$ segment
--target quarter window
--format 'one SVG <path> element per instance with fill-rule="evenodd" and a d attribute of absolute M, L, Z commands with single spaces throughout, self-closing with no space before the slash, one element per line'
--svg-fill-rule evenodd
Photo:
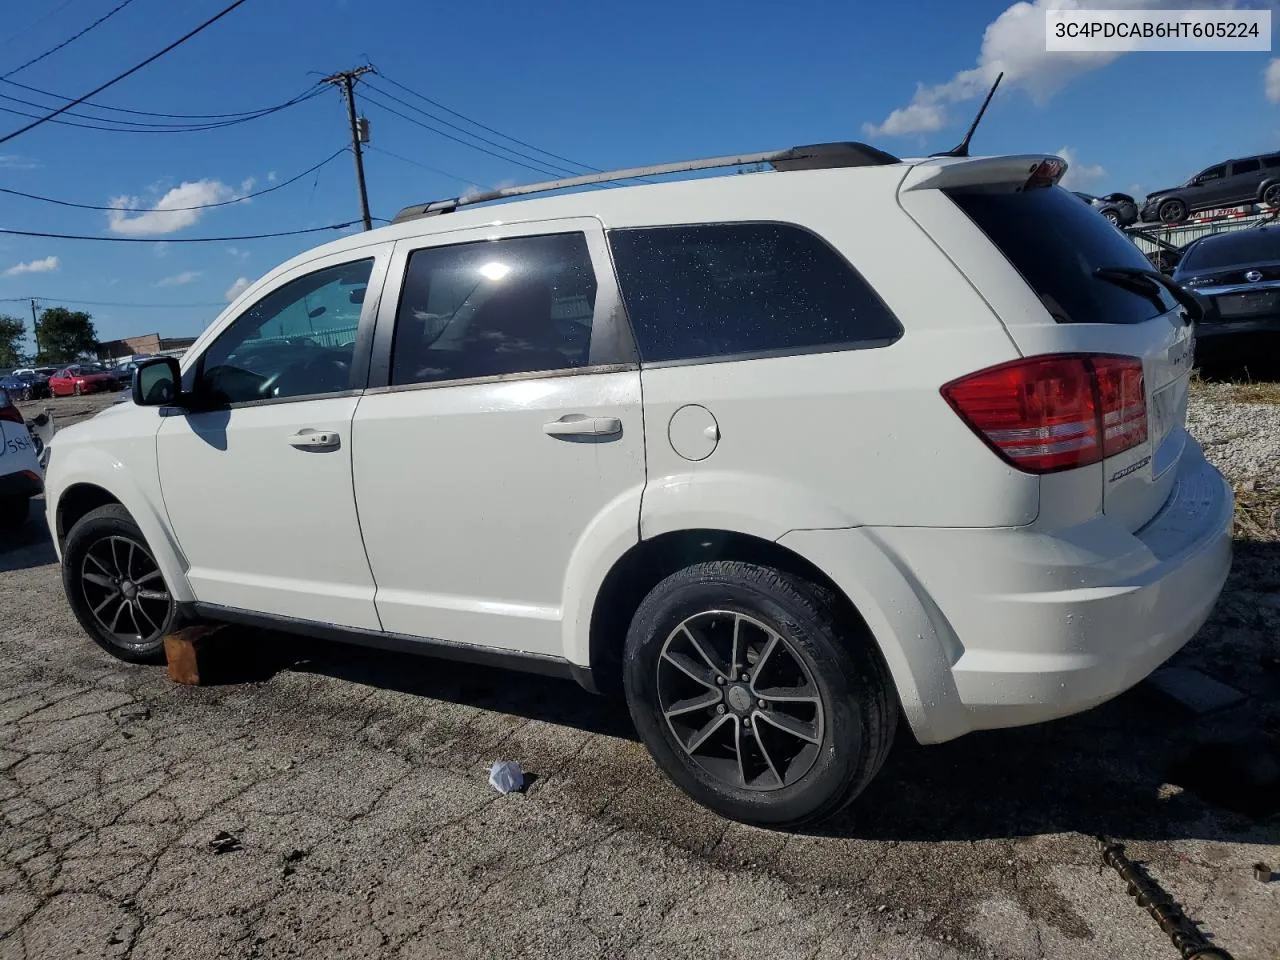
<path fill-rule="evenodd" d="M 589 364 L 597 285 L 584 233 L 567 233 L 478 242 L 417 250 L 410 256 L 398 311 L 392 357 L 392 384 L 398 385 L 466 379 L 507 374 L 568 370 Z"/>
<path fill-rule="evenodd" d="M 350 375 L 361 311 L 374 260 L 366 259 L 319 270 L 283 285 L 248 308 L 213 342 L 201 359 L 194 389 L 199 398 L 214 405 L 305 396 L 342 391 L 351 388 Z"/>
<path fill-rule="evenodd" d="M 793 225 L 773 223 L 741 223 L 613 230 L 609 236 L 624 300 L 643 362 L 739 356 L 780 351 L 805 351 L 888 344 L 900 335 L 901 327 L 885 305 L 845 259 L 814 234 Z"/>

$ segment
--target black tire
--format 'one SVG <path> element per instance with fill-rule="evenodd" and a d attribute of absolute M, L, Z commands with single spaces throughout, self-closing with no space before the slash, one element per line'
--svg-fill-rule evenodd
<path fill-rule="evenodd" d="M 667 577 L 650 592 L 636 612 L 626 638 L 623 675 L 628 706 L 640 736 L 658 765 L 694 800 L 728 818 L 757 825 L 788 828 L 830 817 L 857 797 L 880 769 L 891 747 L 897 725 L 897 702 L 886 666 L 863 627 L 840 615 L 836 599 L 829 591 L 803 579 L 763 566 L 733 561 L 716 561 L 693 565 Z M 685 741 L 678 738 L 664 711 L 660 669 L 669 671 L 675 661 L 663 656 L 664 649 L 679 639 L 679 627 L 697 615 L 718 617 L 742 615 L 781 636 L 804 684 L 816 687 L 819 713 L 809 728 L 817 733 L 806 767 L 799 767 L 807 746 L 789 762 L 787 777 L 779 776 L 772 761 L 753 787 L 747 785 L 742 748 L 730 760 L 712 759 L 728 777 L 715 774 L 685 748 Z M 724 703 L 706 709 L 706 726 L 723 721 L 735 744 L 762 744 L 772 727 L 756 722 L 767 701 L 749 699 L 765 689 L 755 683 L 770 655 L 758 653 L 753 663 L 744 649 L 742 664 L 753 664 L 750 684 L 738 683 L 736 664 L 728 667 L 730 683 L 722 686 Z M 731 688 L 746 688 L 750 721 L 742 712 L 742 731 L 737 730 L 741 701 L 734 702 Z M 702 679 L 699 697 L 716 696 L 716 688 Z M 704 719 L 695 713 L 690 723 L 700 724 Z M 792 781 L 790 772 L 803 769 Z M 702 741 L 710 744 L 718 733 Z"/>
<path fill-rule="evenodd" d="M 1120 222 L 1120 216 L 1118 212 L 1114 210 L 1104 210 L 1101 215 L 1114 225 L 1119 226 Z"/>
<path fill-rule="evenodd" d="M 1280 207 L 1280 182 L 1268 184 L 1261 194 L 1261 202 L 1271 207 Z"/>
<path fill-rule="evenodd" d="M 81 625 L 98 645 L 117 658 L 132 663 L 158 663 L 164 660 L 163 636 L 174 628 L 177 621 L 177 607 L 141 531 L 127 510 L 119 504 L 110 504 L 89 512 L 74 525 L 67 537 L 63 552 L 62 575 L 67 600 Z M 134 588 L 135 594 L 140 594 L 138 586 L 146 582 L 148 592 L 164 591 L 167 602 L 147 597 L 144 607 L 140 596 L 128 602 L 144 608 L 139 615 L 130 607 L 121 611 L 117 626 L 122 629 L 114 634 L 93 610 L 110 592 L 110 588 L 87 582 L 84 575 L 87 570 L 96 577 L 110 576 L 111 557 L 119 557 L 131 571 L 130 576 L 143 572 Z M 118 607 L 109 605 L 102 616 L 109 617 Z M 126 544 L 133 544 L 134 550 L 126 561 Z M 123 603 L 125 594 L 119 586 L 115 589 Z M 92 550 L 100 562 L 88 558 Z M 138 556 L 139 549 L 145 556 L 145 564 Z M 107 557 L 105 568 L 100 560 Z"/>
<path fill-rule="evenodd" d="M 1163 223 L 1170 224 L 1182 223 L 1189 217 L 1189 206 L 1182 200 L 1174 198 L 1165 201 L 1160 204 L 1157 211 L 1157 216 Z"/>
<path fill-rule="evenodd" d="M 9 531 L 13 531 L 22 527 L 28 519 L 30 507 L 30 498 L 26 496 L 11 496 L 0 498 L 0 528 Z"/>
<path fill-rule="evenodd" d="M 25 401 L 29 401 L 33 399 L 33 394 L 31 386 L 25 386 L 21 394 L 21 400 Z"/>

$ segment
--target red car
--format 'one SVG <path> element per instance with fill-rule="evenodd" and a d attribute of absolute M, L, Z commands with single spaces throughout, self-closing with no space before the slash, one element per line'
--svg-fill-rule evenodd
<path fill-rule="evenodd" d="M 117 389 L 117 379 L 104 370 L 84 365 L 72 365 L 56 372 L 49 380 L 49 387 L 53 396 L 68 396 Z"/>

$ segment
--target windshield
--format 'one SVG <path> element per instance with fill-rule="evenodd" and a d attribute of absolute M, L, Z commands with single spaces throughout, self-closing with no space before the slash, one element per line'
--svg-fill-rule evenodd
<path fill-rule="evenodd" d="M 1063 323 L 1142 323 L 1177 306 L 1168 292 L 1147 285 L 1117 284 L 1098 277 L 1098 268 L 1123 268 L 1149 271 L 1152 265 L 1130 240 L 1090 207 L 1080 203 L 1069 191 L 1056 187 L 1009 193 L 951 191 L 950 197 L 1004 254 L 1039 298 L 1054 319 Z"/>
<path fill-rule="evenodd" d="M 1206 238 L 1190 247 L 1179 264 L 1178 275 L 1200 271 L 1213 270 L 1245 264 L 1280 260 L 1280 228 L 1256 228 L 1235 233 Z"/>

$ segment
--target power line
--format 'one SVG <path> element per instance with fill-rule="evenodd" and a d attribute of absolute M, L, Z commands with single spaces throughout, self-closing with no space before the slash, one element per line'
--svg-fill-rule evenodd
<path fill-rule="evenodd" d="M 0 80 L 11 76 L 44 59 L 88 33 L 134 1 L 132 0 L 123 0 L 119 4 L 80 31 L 53 47 L 0 76 Z"/>
<path fill-rule="evenodd" d="M 8 303 L 13 302 L 25 302 L 32 300 L 69 304 L 108 307 L 131 308 L 190 308 L 225 307 L 225 302 L 195 303 L 128 303 L 122 302 L 78 300 L 59 297 L 16 297 L 12 298 L 0 298 L 0 302 Z"/>
<path fill-rule="evenodd" d="M 135 73 L 193 37 L 242 5 L 247 0 L 234 0 L 228 6 L 161 50 L 87 93 L 52 112 L 0 138 L 0 144 L 5 143 L 30 130 L 54 118 Z"/>
<path fill-rule="evenodd" d="M 60 12 L 66 7 L 75 0 L 63 0 L 63 2 L 32 23 L 27 27 L 0 43 L 0 47 L 7 46 L 20 37 L 24 32 L 28 32 L 45 22 Z"/>
<path fill-rule="evenodd" d="M 61 200 L 0 187 L 0 193 L 72 208 L 100 211 L 132 213 L 173 212 L 210 209 L 235 204 L 271 193 L 290 185 L 323 167 L 349 149 L 344 146 L 308 169 L 290 178 L 259 191 L 223 201 L 180 207 L 150 208 L 129 208 L 116 206 L 87 204 Z"/>
<path fill-rule="evenodd" d="M 558 165 L 515 149 L 467 130 L 460 126 L 430 113 L 374 85 L 368 81 L 364 81 L 367 87 L 377 93 L 405 107 L 474 139 L 528 160 L 545 165 L 567 175 L 580 175 L 581 171 Z"/>
<path fill-rule="evenodd" d="M 411 89 L 391 78 L 380 71 L 377 76 L 403 91 L 475 126 L 508 140 L 576 167 L 582 167 L 591 172 L 602 172 L 598 168 L 558 155 L 488 126 L 466 115 L 454 110 L 435 100 Z"/>
<path fill-rule="evenodd" d="M 563 176 L 563 174 L 524 162 L 477 145 L 470 143 L 415 118 L 407 115 L 371 97 L 366 92 L 366 100 L 376 105 L 381 109 L 429 131 L 503 161 L 517 165 L 552 178 L 557 178 Z"/>
<path fill-rule="evenodd" d="M 371 144 L 366 146 L 367 150 L 374 151 L 386 155 L 403 162 L 468 185 L 475 183 L 480 186 L 485 186 L 491 188 L 488 184 L 478 183 L 474 179 L 461 177 L 443 170 L 397 154 L 380 147 Z"/>
<path fill-rule="evenodd" d="M 361 223 L 360 219 L 347 222 L 309 228 L 251 235 L 183 238 L 147 237 L 112 237 L 66 234 L 0 228 L 0 234 L 53 239 L 135 243 L 154 243 L 162 241 L 166 243 L 196 243 L 242 241 L 273 238 L 307 234 L 342 229 Z"/>
<path fill-rule="evenodd" d="M 139 116 L 147 116 L 171 119 L 208 121 L 263 115 L 276 109 L 276 106 L 223 114 L 182 114 L 148 111 L 84 102 L 83 107 L 99 110 L 122 113 Z M 73 98 L 15 81 L 0 77 L 0 81 L 12 86 L 56 100 L 69 101 Z M 309 99 L 318 93 L 313 87 L 309 86 L 304 92 L 277 106 L 291 105 Z M 106 121 L 110 118 L 92 118 Z"/>
<path fill-rule="evenodd" d="M 234 119 L 206 123 L 166 124 L 151 123 L 111 118 L 96 117 L 70 111 L 67 115 L 77 119 L 46 119 L 55 124 L 110 132 L 133 133 L 185 133 L 224 128 L 264 117 L 318 96 L 318 92 L 311 92 L 305 95 L 250 115 Z M 0 99 L 18 103 L 41 110 L 48 110 L 47 106 L 0 93 Z M 40 119 L 40 115 L 9 107 L 0 107 L 0 112 L 31 118 Z M 92 122 L 84 123 L 75 120 L 87 120 Z"/>

